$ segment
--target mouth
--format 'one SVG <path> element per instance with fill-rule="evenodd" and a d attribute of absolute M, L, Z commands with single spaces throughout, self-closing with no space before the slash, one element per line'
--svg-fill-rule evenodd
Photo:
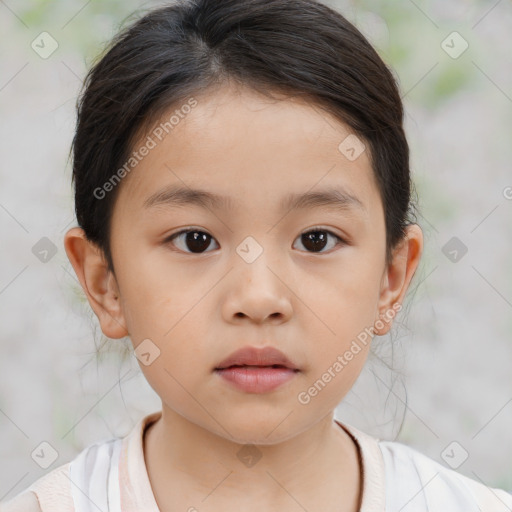
<path fill-rule="evenodd" d="M 273 346 L 268 346 L 261 348 L 246 346 L 234 352 L 218 364 L 213 370 L 219 371 L 231 368 L 262 369 L 260 368 L 284 369 L 300 371 L 300 368 L 282 352 Z"/>
<path fill-rule="evenodd" d="M 234 389 L 245 393 L 260 394 L 272 392 L 295 378 L 302 371 L 284 354 L 270 345 L 264 348 L 246 347 L 237 351 L 220 363 L 214 369 L 214 373 L 220 376 L 222 381 L 226 383 Z"/>
<path fill-rule="evenodd" d="M 284 365 L 277 364 L 269 365 L 254 365 L 238 364 L 234 364 L 226 367 L 221 367 L 215 368 L 215 371 L 219 371 L 232 369 L 236 368 L 259 369 L 283 369 L 298 372 L 301 370 L 294 368 L 290 368 Z"/>
<path fill-rule="evenodd" d="M 244 393 L 257 394 L 262 394 L 269 393 L 282 386 L 296 377 L 301 370 L 293 369 L 280 365 L 261 366 L 253 365 L 232 365 L 228 367 L 216 369 L 215 373 L 220 376 L 222 381 L 228 384 L 231 388 Z"/>

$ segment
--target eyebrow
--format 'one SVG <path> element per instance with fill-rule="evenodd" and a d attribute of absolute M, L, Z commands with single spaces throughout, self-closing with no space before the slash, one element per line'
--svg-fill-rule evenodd
<path fill-rule="evenodd" d="M 171 185 L 153 194 L 146 199 L 143 204 L 144 209 L 150 209 L 158 206 L 177 207 L 191 205 L 195 205 L 204 209 L 231 210 L 235 209 L 235 203 L 231 197 L 219 195 L 205 190 L 195 189 L 179 185 Z M 352 210 L 357 209 L 367 213 L 367 209 L 360 199 L 342 188 L 329 188 L 313 192 L 299 193 L 292 193 L 285 197 L 281 204 L 281 210 L 288 211 L 302 209 L 311 209 L 319 207 L 325 207 L 340 210 Z"/>

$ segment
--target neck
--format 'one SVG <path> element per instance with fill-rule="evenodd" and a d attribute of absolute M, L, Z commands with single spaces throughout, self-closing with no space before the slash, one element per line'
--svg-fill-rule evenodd
<path fill-rule="evenodd" d="M 335 422 L 332 412 L 310 427 L 294 436 L 275 444 L 256 443 L 252 444 L 238 443 L 220 436 L 188 420 L 171 409 L 164 406 L 160 417 L 146 429 L 144 440 L 144 450 L 149 479 L 160 510 L 174 510 L 179 503 L 188 511 L 192 502 L 199 503 L 208 501 L 208 510 L 221 510 L 228 511 L 243 506 L 244 511 L 257 510 L 292 510 L 300 504 L 308 510 L 358 510 L 361 485 L 357 447 L 349 434 Z"/>

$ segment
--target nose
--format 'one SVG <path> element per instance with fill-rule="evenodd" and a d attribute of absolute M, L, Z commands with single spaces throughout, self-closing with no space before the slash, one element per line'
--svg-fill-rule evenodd
<path fill-rule="evenodd" d="M 249 264 L 242 260 L 237 262 L 234 271 L 230 273 L 228 294 L 224 304 L 223 313 L 227 321 L 238 322 L 245 318 L 257 324 L 269 321 L 276 323 L 288 321 L 292 314 L 292 305 L 291 298 L 293 294 L 283 272 L 270 267 L 264 253 L 255 261 Z"/>

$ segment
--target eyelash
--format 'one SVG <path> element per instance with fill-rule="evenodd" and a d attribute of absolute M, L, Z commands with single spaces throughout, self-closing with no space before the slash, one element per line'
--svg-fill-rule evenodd
<path fill-rule="evenodd" d="M 348 245 L 347 241 L 342 238 L 331 231 L 327 229 L 319 227 L 314 227 L 302 233 L 298 238 L 309 233 L 322 232 L 332 236 L 338 240 L 338 241 L 334 247 Z M 163 242 L 165 244 L 169 244 L 173 242 L 173 240 L 181 235 L 193 232 L 206 234 L 206 235 L 210 236 L 212 240 L 216 240 L 206 232 L 200 229 L 194 228 L 188 228 L 179 231 L 173 234 L 166 238 Z M 205 251 L 201 253 L 195 253 L 188 251 L 181 251 L 187 254 L 198 254 L 196 255 L 204 254 L 212 251 Z M 305 251 L 311 254 L 324 254 L 326 251 Z M 332 250 L 327 252 L 331 252 Z"/>

